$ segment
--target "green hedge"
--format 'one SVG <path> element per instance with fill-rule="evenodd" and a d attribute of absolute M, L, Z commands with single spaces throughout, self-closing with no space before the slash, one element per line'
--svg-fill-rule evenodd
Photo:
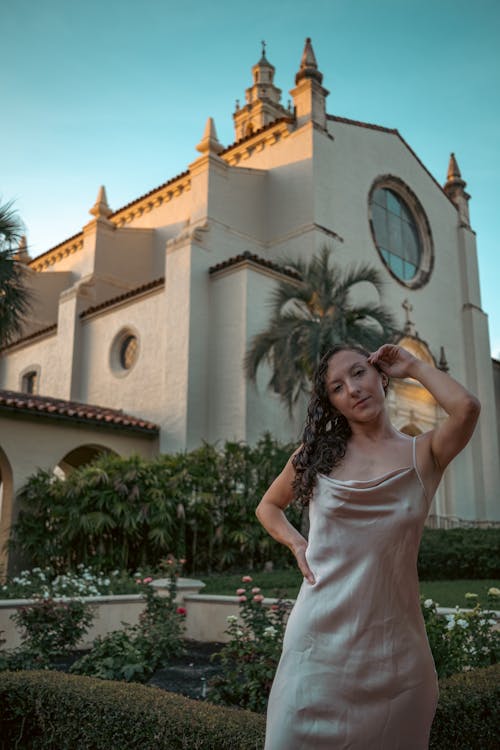
<path fill-rule="evenodd" d="M 458 674 L 441 681 L 439 702 L 431 733 L 429 750 L 497 750 L 500 746 L 500 725 L 498 721 L 498 707 L 500 699 L 500 664 L 485 668 Z"/>
<path fill-rule="evenodd" d="M 37 750 L 104 750 L 136 748 L 150 750 L 261 750 L 264 741 L 265 717 L 247 711 L 224 708 L 208 703 L 198 702 L 151 687 L 105 681 L 53 672 L 33 672 L 0 673 L 0 734 L 2 748 L 27 747 Z M 429 750 L 496 750 L 500 745 L 500 738 L 496 714 L 500 693 L 500 664 L 457 675 L 440 682 L 440 699 L 430 738 Z"/>
<path fill-rule="evenodd" d="M 424 529 L 418 560 L 419 580 L 481 579 L 494 579 L 500 577 L 500 528 L 483 529 L 461 528 L 460 529 L 440 530 Z"/>
<path fill-rule="evenodd" d="M 117 749 L 168 750 L 262 750 L 266 722 L 263 717 L 247 711 L 216 706 L 163 691 L 158 688 L 107 681 L 52 672 L 5 672 L 0 674 L 0 735 L 2 748 L 29 748 L 33 750 L 112 750 Z"/>

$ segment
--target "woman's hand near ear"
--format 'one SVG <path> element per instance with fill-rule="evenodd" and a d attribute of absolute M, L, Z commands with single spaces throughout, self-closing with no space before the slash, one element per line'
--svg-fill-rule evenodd
<path fill-rule="evenodd" d="M 403 378 L 412 377 L 410 371 L 413 365 L 419 361 L 416 357 L 406 350 L 398 346 L 385 344 L 369 356 L 368 362 L 376 367 L 384 374 L 389 377 Z"/>

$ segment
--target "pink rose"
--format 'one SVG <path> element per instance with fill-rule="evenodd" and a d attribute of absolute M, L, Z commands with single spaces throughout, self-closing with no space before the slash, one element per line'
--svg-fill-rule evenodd
<path fill-rule="evenodd" d="M 135 580 L 136 584 L 141 584 L 142 582 L 143 581 L 139 578 Z"/>
<path fill-rule="evenodd" d="M 242 582 L 247 583 L 249 583 L 253 581 L 252 577 L 247 575 L 242 577 Z"/>
<path fill-rule="evenodd" d="M 260 594 L 256 594 L 253 598 L 253 600 L 257 602 L 261 602 L 264 600 L 264 596 Z"/>
<path fill-rule="evenodd" d="M 239 595 L 244 595 L 246 593 L 246 589 L 244 588 L 239 588 L 236 590 L 236 594 Z"/>
<path fill-rule="evenodd" d="M 239 596 L 239 601 L 242 602 L 243 602 L 247 601 L 247 597 L 243 595 L 241 596 Z"/>
<path fill-rule="evenodd" d="M 145 577 L 143 581 L 144 584 L 148 584 L 152 582 L 153 580 L 153 578 L 151 577 Z"/>
<path fill-rule="evenodd" d="M 181 558 L 180 560 L 179 558 L 179 563 L 183 565 L 184 564 L 186 563 L 186 559 L 185 558 Z"/>
<path fill-rule="evenodd" d="M 259 587 L 255 587 L 251 589 L 253 594 L 257 594 L 260 593 L 261 589 Z"/>

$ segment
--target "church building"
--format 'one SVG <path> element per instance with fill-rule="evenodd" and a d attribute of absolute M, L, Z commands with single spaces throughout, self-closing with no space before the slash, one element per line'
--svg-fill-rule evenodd
<path fill-rule="evenodd" d="M 327 91 L 311 43 L 307 38 L 287 108 L 274 81 L 275 69 L 264 53 L 252 69 L 252 82 L 234 113 L 235 143 L 220 144 L 213 120 L 209 117 L 194 158 L 183 172 L 119 209 L 110 208 L 104 187 L 100 188 L 88 223 L 75 234 L 32 260 L 21 246 L 17 257 L 26 264 L 35 296 L 32 316 L 21 336 L 0 352 L 0 469 L 3 486 L 2 535 L 16 516 L 15 492 L 38 466 L 67 470 L 102 450 L 148 455 L 194 448 L 204 441 L 232 439 L 254 442 L 267 430 L 280 441 L 298 441 L 305 413 L 302 404 L 291 418 L 277 394 L 268 389 L 269 371 L 262 367 L 256 385 L 247 380 L 242 363 L 252 337 L 265 328 L 269 315 L 269 298 L 278 281 L 290 276 L 282 258 L 309 258 L 326 244 L 341 267 L 369 262 L 385 279 L 381 302 L 395 314 L 401 330 L 401 344 L 426 361 L 449 372 L 479 397 L 484 407 L 472 442 L 449 468 L 431 509 L 435 525 L 498 520 L 499 455 L 494 383 L 487 318 L 481 307 L 475 233 L 470 224 L 466 186 L 453 153 L 441 185 L 396 130 L 327 113 Z M 395 381 L 387 398 L 395 426 L 409 434 L 418 434 L 435 426 L 445 416 L 434 400 L 415 380 Z M 375 301 L 374 290 L 358 290 Z"/>

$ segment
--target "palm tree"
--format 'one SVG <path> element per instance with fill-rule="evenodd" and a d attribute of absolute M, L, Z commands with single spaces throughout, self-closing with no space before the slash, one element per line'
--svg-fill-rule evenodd
<path fill-rule="evenodd" d="M 285 260 L 283 266 L 296 272 L 297 280 L 280 281 L 271 298 L 271 319 L 266 330 L 255 336 L 246 355 L 244 365 L 247 376 L 255 382 L 258 370 L 262 362 L 267 361 L 271 368 L 272 374 L 268 386 L 280 395 L 291 413 L 301 393 L 308 393 L 316 366 L 324 353 L 331 347 L 340 343 L 356 343 L 371 351 L 393 338 L 397 332 L 395 320 L 390 311 L 380 304 L 368 302 L 358 305 L 352 301 L 352 288 L 363 282 L 371 284 L 380 295 L 383 283 L 379 272 L 367 264 L 342 269 L 331 262 L 331 253 L 328 247 L 324 247 L 309 262 Z"/>
<path fill-rule="evenodd" d="M 25 276 L 26 270 L 23 264 L 16 260 L 17 247 L 22 235 L 23 225 L 17 213 L 12 207 L 12 203 L 6 203 L 0 206 L 0 346 L 4 345 L 20 332 L 24 318 L 28 312 L 30 305 L 31 295 L 25 284 Z"/>

